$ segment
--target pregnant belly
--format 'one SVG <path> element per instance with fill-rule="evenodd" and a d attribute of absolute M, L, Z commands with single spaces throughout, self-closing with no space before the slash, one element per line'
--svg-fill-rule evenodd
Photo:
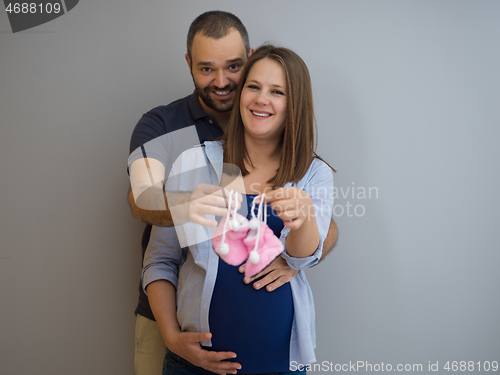
<path fill-rule="evenodd" d="M 243 275 L 238 272 L 238 267 L 230 266 L 219 259 L 219 269 L 210 308 L 209 321 L 212 338 L 212 347 L 207 349 L 218 351 L 234 351 L 237 355 L 236 361 L 242 365 L 242 373 L 253 373 L 277 371 L 288 371 L 290 339 L 293 319 L 293 303 L 291 290 L 289 282 L 271 293 L 264 289 L 255 290 L 251 284 L 247 285 L 243 281 Z"/>

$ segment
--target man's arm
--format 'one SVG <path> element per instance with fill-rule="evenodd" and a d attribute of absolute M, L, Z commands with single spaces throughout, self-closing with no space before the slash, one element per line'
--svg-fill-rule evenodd
<path fill-rule="evenodd" d="M 206 184 L 199 184 L 193 191 L 179 192 L 164 191 L 165 168 L 161 162 L 153 158 L 141 158 L 134 161 L 130 167 L 130 182 L 128 200 L 133 216 L 138 220 L 150 224 L 162 227 L 168 227 L 190 221 L 202 225 L 213 227 L 217 227 L 217 221 L 206 219 L 205 215 L 222 216 L 226 214 L 226 201 L 223 193 L 219 187 Z"/>
<path fill-rule="evenodd" d="M 206 341 L 211 338 L 211 334 L 207 332 L 181 332 L 176 316 L 176 291 L 174 286 L 168 280 L 158 280 L 151 283 L 147 286 L 147 293 L 152 310 L 161 332 L 164 341 L 168 349 L 196 366 L 201 367 L 207 370 L 220 374 L 236 374 L 241 367 L 239 363 L 226 361 L 224 360 L 237 357 L 234 352 L 215 352 L 206 350 L 201 347 L 200 342 Z"/>
<path fill-rule="evenodd" d="M 225 373 L 233 373 L 235 368 L 238 368 L 238 363 L 220 363 L 220 361 L 229 358 L 234 358 L 235 353 L 229 352 L 213 352 L 201 349 L 200 343 L 209 340 L 211 335 L 207 332 L 181 332 L 177 319 L 176 298 L 176 288 L 178 284 L 178 275 L 181 264 L 186 255 L 187 249 L 182 249 L 178 240 L 175 229 L 171 227 L 154 227 L 151 234 L 151 238 L 145 254 L 142 275 L 142 279 L 150 304 L 153 313 L 158 324 L 164 341 L 169 350 L 196 365 L 214 372 Z"/>
<path fill-rule="evenodd" d="M 162 198 L 165 205 L 165 209 L 161 210 L 151 210 L 140 208 L 137 204 L 135 199 L 131 188 L 129 186 L 128 200 L 133 216 L 139 221 L 158 226 L 166 227 L 174 225 L 172 217 L 167 202 L 163 189 L 155 192 L 153 191 L 154 187 L 152 187 L 150 192 L 146 191 L 138 197 L 138 201 L 142 208 L 144 206 L 140 200 L 152 199 L 156 200 L 159 196 L 163 196 Z M 152 197 L 148 199 L 147 196 L 149 193 Z"/>
<path fill-rule="evenodd" d="M 133 216 L 138 220 L 150 224 L 160 226 L 174 226 L 173 222 L 164 191 L 163 186 L 165 174 L 165 166 L 159 161 L 152 158 L 141 158 L 134 161 L 130 166 L 129 172 L 130 174 L 130 182 L 128 200 Z"/>
<path fill-rule="evenodd" d="M 319 261 L 320 262 L 325 258 L 326 254 L 327 254 L 333 249 L 337 242 L 338 238 L 338 229 L 335 223 L 332 218 L 330 225 L 330 226 L 326 237 L 323 243 L 323 250 L 322 255 Z"/>

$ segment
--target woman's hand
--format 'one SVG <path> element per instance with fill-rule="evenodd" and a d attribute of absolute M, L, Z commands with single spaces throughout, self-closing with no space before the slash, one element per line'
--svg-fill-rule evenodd
<path fill-rule="evenodd" d="M 189 221 L 198 224 L 210 227 L 217 227 L 218 224 L 216 220 L 210 220 L 206 218 L 206 215 L 225 216 L 227 211 L 229 191 L 221 187 L 207 184 L 199 184 L 192 192 L 189 203 Z M 239 199 L 237 203 L 239 209 L 241 204 L 242 198 L 241 194 L 238 194 Z M 234 207 L 234 201 L 231 206 Z"/>
<path fill-rule="evenodd" d="M 276 211 L 278 217 L 283 220 L 285 226 L 293 230 L 297 230 L 307 221 L 314 217 L 314 209 L 313 202 L 308 193 L 301 189 L 294 187 L 288 188 L 279 188 L 275 190 L 266 191 L 264 199 L 265 202 L 271 202 L 271 208 Z"/>
<path fill-rule="evenodd" d="M 264 201 L 271 202 L 271 207 L 283 221 L 285 226 L 291 230 L 286 239 L 286 251 L 290 256 L 299 258 L 311 256 L 317 250 L 320 243 L 320 237 L 315 216 L 315 211 L 312 199 L 308 193 L 301 189 L 294 187 L 282 188 L 265 192 Z"/>

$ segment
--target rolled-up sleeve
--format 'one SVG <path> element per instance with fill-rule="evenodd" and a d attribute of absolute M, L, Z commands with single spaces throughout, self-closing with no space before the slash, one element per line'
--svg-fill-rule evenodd
<path fill-rule="evenodd" d="M 142 282 L 144 291 L 146 294 L 146 289 L 149 284 L 158 280 L 166 280 L 172 283 L 177 290 L 178 284 L 178 270 L 183 258 L 183 250 L 180 245 L 174 227 L 161 227 L 153 226 L 149 243 L 144 258 L 142 274 Z"/>
<path fill-rule="evenodd" d="M 314 213 L 320 236 L 320 242 L 318 247 L 314 253 L 308 257 L 298 258 L 290 256 L 286 250 L 286 239 L 291 229 L 285 227 L 282 231 L 280 237 L 285 249 L 281 256 L 284 258 L 289 266 L 294 269 L 300 270 L 308 268 L 318 263 L 322 255 L 324 242 L 328 233 L 333 212 L 334 194 L 333 172 L 325 163 L 318 159 L 314 159 L 304 177 L 295 186 L 307 192 L 312 199 L 314 207 Z"/>

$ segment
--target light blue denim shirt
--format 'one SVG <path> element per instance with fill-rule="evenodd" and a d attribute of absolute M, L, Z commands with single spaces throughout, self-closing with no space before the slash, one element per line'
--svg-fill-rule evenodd
<path fill-rule="evenodd" d="M 218 256 L 212 246 L 211 237 L 215 229 L 189 223 L 172 227 L 153 227 L 150 241 L 145 255 L 142 279 L 145 292 L 149 284 L 157 280 L 168 280 L 177 288 L 177 318 L 182 331 L 210 332 L 209 321 L 209 310 L 218 270 Z M 286 249 L 281 255 L 292 268 L 300 271 L 290 282 L 294 308 L 294 317 L 290 345 L 290 361 L 296 364 L 309 364 L 316 361 L 314 350 L 316 345 L 314 301 L 311 290 L 303 270 L 316 264 L 322 256 L 323 244 L 329 229 L 333 208 L 333 172 L 325 163 L 318 159 L 314 159 L 303 178 L 298 183 L 286 183 L 285 188 L 294 186 L 307 192 L 312 197 L 321 243 L 313 255 L 302 258 L 296 258 L 287 254 L 285 241 L 290 229 L 284 227 L 279 237 Z M 166 191 L 190 191 L 200 183 L 219 185 L 222 176 L 223 154 L 221 145 L 217 142 L 205 142 L 202 146 L 191 149 L 182 154 L 175 163 L 166 185 Z M 185 173 L 205 167 L 208 173 Z M 211 341 L 206 341 L 202 345 L 211 347 Z M 180 243 L 189 243 L 189 247 L 182 247 Z"/>

